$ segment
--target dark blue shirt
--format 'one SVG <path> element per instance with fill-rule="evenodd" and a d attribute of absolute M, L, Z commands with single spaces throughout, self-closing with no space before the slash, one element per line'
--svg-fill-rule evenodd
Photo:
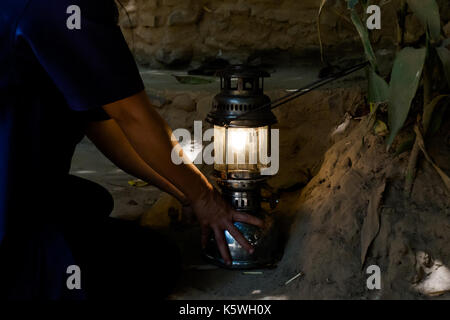
<path fill-rule="evenodd" d="M 5 234 L 15 222 L 26 224 L 29 214 L 41 214 L 36 210 L 42 210 L 51 203 L 52 196 L 57 196 L 59 179 L 68 173 L 75 146 L 83 138 L 86 122 L 103 115 L 101 106 L 128 97 L 144 89 L 137 67 L 117 23 L 118 12 L 114 0 L 0 0 L 0 244 Z M 67 27 L 74 24 L 73 12 L 67 9 L 75 4 L 80 10 L 80 29 Z"/>

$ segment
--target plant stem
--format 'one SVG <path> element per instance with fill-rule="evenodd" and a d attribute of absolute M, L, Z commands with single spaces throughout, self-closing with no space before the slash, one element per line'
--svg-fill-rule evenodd
<path fill-rule="evenodd" d="M 416 174 L 416 169 L 417 161 L 420 149 L 419 146 L 418 141 L 416 136 L 416 138 L 409 159 L 405 177 L 405 181 L 404 192 L 406 197 L 409 197 L 411 193 Z"/>
<path fill-rule="evenodd" d="M 406 169 L 404 192 L 406 197 L 410 196 L 416 175 L 416 170 L 418 157 L 420 150 L 419 142 L 419 138 L 416 136 L 415 142 L 409 158 L 407 170 Z M 424 73 L 423 84 L 424 88 L 423 103 L 423 112 L 425 112 L 425 108 L 431 101 L 432 84 L 431 69 L 426 61 L 424 68 Z"/>

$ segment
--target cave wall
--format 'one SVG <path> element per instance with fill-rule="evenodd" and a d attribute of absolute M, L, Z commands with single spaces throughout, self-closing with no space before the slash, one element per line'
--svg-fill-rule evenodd
<path fill-rule="evenodd" d="M 134 51 L 138 62 L 155 67 L 166 67 L 200 61 L 207 57 L 222 57 L 234 63 L 238 63 L 267 54 L 279 54 L 287 51 L 291 57 L 318 55 L 319 43 L 316 21 L 320 0 L 193 0 L 122 0 L 121 2 L 128 13 L 122 8 L 120 22 L 126 37 Z M 349 19 L 345 0 L 329 0 L 325 5 L 321 19 L 322 41 L 327 55 L 355 53 L 355 48 L 361 49 L 360 41 L 353 25 Z M 396 37 L 395 9 L 399 1 L 377 1 L 382 4 L 382 30 L 372 32 L 373 39 L 379 48 L 393 47 Z M 406 35 L 407 41 L 413 42 L 423 34 L 423 28 L 417 18 L 410 15 L 406 21 L 411 32 Z M 449 1 L 440 0 L 440 7 L 444 22 L 449 22 Z M 284 60 L 290 57 L 283 56 Z"/>

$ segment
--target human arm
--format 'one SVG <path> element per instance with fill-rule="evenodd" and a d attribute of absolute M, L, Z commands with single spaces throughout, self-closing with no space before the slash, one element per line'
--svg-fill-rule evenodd
<path fill-rule="evenodd" d="M 137 153 L 131 145 L 121 129 L 114 119 L 102 121 L 94 121 L 89 123 L 86 133 L 88 137 L 104 155 L 118 167 L 131 175 L 149 183 L 170 194 L 176 198 L 183 206 L 187 206 L 189 203 L 185 195 L 166 179 L 160 175 L 147 164 Z"/>
<path fill-rule="evenodd" d="M 202 227 L 202 244 L 205 246 L 211 231 L 213 232 L 220 252 L 226 263 L 231 263 L 231 259 L 224 233 L 226 229 L 248 252 L 253 252 L 253 248 L 232 223 L 238 221 L 262 227 L 263 223 L 260 219 L 234 210 L 223 199 L 202 173 L 191 163 L 173 164 L 171 157 L 172 149 L 176 143 L 171 140 L 171 130 L 166 123 L 152 106 L 144 91 L 130 97 L 107 105 L 103 107 L 110 117 L 115 120 L 133 147 L 142 159 L 152 168 L 171 183 L 187 197 Z"/>

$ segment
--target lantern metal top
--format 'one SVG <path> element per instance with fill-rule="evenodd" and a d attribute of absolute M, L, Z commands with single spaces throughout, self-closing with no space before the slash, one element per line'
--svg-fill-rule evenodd
<path fill-rule="evenodd" d="M 241 78 L 265 78 L 270 77 L 269 73 L 265 71 L 255 67 L 243 65 L 233 65 L 231 66 L 218 72 L 217 75 L 222 78 L 230 77 Z"/>
<path fill-rule="evenodd" d="M 271 112 L 270 105 L 271 101 L 269 97 L 264 94 L 264 78 L 271 75 L 267 72 L 256 68 L 243 65 L 234 65 L 225 69 L 218 73 L 221 78 L 221 92 L 214 98 L 211 112 L 207 115 L 207 121 L 215 125 L 234 127 L 258 127 L 271 125 L 277 122 L 275 115 Z M 261 106 L 268 106 L 262 109 Z"/>

